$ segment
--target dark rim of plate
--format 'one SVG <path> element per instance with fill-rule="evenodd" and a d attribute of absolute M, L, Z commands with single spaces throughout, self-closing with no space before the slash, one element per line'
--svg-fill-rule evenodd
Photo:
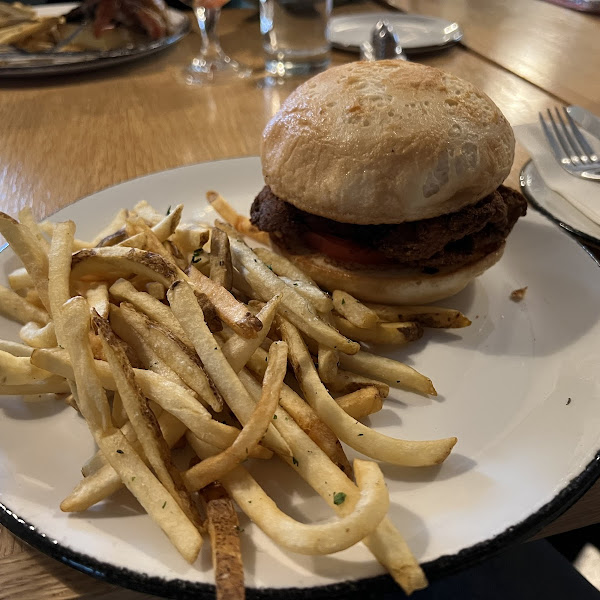
<path fill-rule="evenodd" d="M 7 506 L 0 502 L 0 523 L 22 540 L 51 557 L 82 572 L 109 583 L 156 596 L 181 600 L 214 599 L 215 587 L 211 584 L 174 579 L 166 579 L 134 571 L 98 560 L 87 554 L 73 550 L 46 535 L 35 526 L 21 518 Z M 452 555 L 445 555 L 422 565 L 427 577 L 432 581 L 457 573 L 492 557 L 508 547 L 528 540 L 572 506 L 600 477 L 600 448 L 580 474 L 576 476 L 551 500 L 530 516 L 493 537 L 463 549 Z M 284 597 L 289 600 L 379 600 L 386 593 L 401 594 L 401 590 L 389 575 L 381 575 L 376 577 L 315 587 L 299 588 L 247 588 L 246 593 L 247 600 L 275 600 Z M 571 239 L 600 267 L 600 263 L 576 238 Z M 8 246 L 0 246 L 0 252 Z"/>
<path fill-rule="evenodd" d="M 174 579 L 169 580 L 135 571 L 100 561 L 88 555 L 63 546 L 17 515 L 6 506 L 0 502 L 0 523 L 22 540 L 51 557 L 82 572 L 109 583 L 153 595 L 181 600 L 214 599 L 215 587 L 210 584 Z M 600 476 L 600 450 L 580 474 L 576 477 L 547 504 L 518 524 L 508 528 L 499 535 L 464 549 L 453 555 L 443 556 L 422 565 L 428 577 L 433 581 L 473 566 L 493 556 L 509 546 L 526 541 L 570 507 L 585 493 Z M 387 593 L 398 595 L 402 592 L 389 575 L 382 575 L 377 577 L 309 588 L 247 588 L 246 597 L 250 600 L 273 600 L 284 597 L 288 600 L 359 600 L 380 599 Z"/>
<path fill-rule="evenodd" d="M 525 163 L 520 172 L 520 188 L 522 193 L 533 207 L 544 216 L 571 234 L 575 235 L 582 240 L 596 246 L 600 245 L 600 239 L 581 231 L 558 218 L 551 212 L 540 204 L 535 197 L 530 186 L 525 182 L 528 175 L 528 170 L 534 166 L 533 161 L 530 160 Z M 542 178 L 538 173 L 538 177 Z"/>

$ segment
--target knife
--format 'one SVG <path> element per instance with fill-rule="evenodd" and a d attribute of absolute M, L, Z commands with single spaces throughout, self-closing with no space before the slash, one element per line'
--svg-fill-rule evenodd
<path fill-rule="evenodd" d="M 579 106 L 568 106 L 567 111 L 573 118 L 576 121 L 586 130 L 600 140 L 600 117 L 599 117 Z"/>

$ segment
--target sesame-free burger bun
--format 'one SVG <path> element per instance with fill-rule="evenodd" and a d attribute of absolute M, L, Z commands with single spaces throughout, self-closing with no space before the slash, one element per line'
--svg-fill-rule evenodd
<path fill-rule="evenodd" d="M 286 248 L 278 245 L 278 249 L 323 288 L 329 291 L 344 290 L 362 301 L 398 305 L 416 305 L 434 302 L 454 295 L 463 290 L 470 282 L 499 261 L 503 254 L 504 242 L 498 249 L 471 263 L 458 267 L 447 267 L 434 274 L 426 274 L 417 269 L 373 268 L 347 268 L 342 264 L 333 262 L 320 254 L 290 254 Z"/>
<path fill-rule="evenodd" d="M 506 178 L 513 162 L 514 138 L 510 125 L 489 97 L 467 82 L 431 67 L 397 60 L 355 62 L 330 69 L 310 79 L 291 94 L 267 126 L 263 134 L 262 163 L 265 182 L 277 196 L 308 213 L 351 224 L 392 224 L 425 219 L 460 210 L 493 192 Z"/>

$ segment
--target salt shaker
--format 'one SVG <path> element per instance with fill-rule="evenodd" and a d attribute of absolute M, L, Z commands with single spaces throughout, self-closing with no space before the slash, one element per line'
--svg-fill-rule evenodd
<path fill-rule="evenodd" d="M 361 45 L 361 59 L 370 61 L 396 58 L 403 60 L 407 60 L 406 56 L 403 52 L 398 36 L 389 22 L 385 20 L 380 20 L 372 30 L 370 42 L 363 42 Z"/>

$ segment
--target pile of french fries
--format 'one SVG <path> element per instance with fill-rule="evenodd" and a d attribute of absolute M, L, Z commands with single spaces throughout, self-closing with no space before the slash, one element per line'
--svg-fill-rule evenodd
<path fill-rule="evenodd" d="M 40 51 L 49 49 L 59 41 L 57 27 L 65 21 L 62 17 L 39 17 L 35 9 L 17 2 L 12 3 L 0 2 L 0 46 L 12 46 L 26 50 Z"/>
<path fill-rule="evenodd" d="M 345 292 L 326 293 L 286 259 L 266 247 L 249 248 L 242 234 L 267 241 L 217 193 L 207 195 L 213 206 L 229 223 L 217 221 L 214 225 L 182 222 L 182 204 L 162 215 L 145 202 L 120 212 L 92 241 L 76 239 L 74 222 L 36 223 L 29 209 L 20 212 L 19 222 L 0 212 L 0 231 L 24 265 L 9 275 L 9 287 L 0 287 L 0 314 L 22 324 L 21 343 L 0 340 L 0 394 L 14 396 L 56 394 L 82 415 L 99 449 L 82 467 L 82 479 L 60 504 L 63 511 L 84 511 L 125 486 L 188 562 L 194 563 L 206 536 L 211 542 L 218 598 L 244 598 L 244 577 L 236 510 L 241 510 L 274 541 L 289 551 L 312 555 L 336 553 L 362 541 L 407 593 L 427 586 L 425 576 L 400 533 L 388 518 L 389 495 L 378 461 L 414 467 L 439 464 L 450 454 L 457 438 L 415 442 L 387 437 L 360 422 L 380 409 L 391 385 L 430 396 L 436 393 L 431 381 L 409 366 L 368 352 L 361 343 L 405 344 L 421 336 L 423 327 L 463 327 L 470 323 L 460 312 L 436 307 L 395 307 L 363 304 Z M 245 461 L 283 460 L 318 493 L 336 514 L 328 521 L 305 525 L 282 513 L 244 466 Z M 368 457 L 349 463 L 341 442 Z M 192 455 L 183 466 L 175 461 L 187 452 Z"/>

